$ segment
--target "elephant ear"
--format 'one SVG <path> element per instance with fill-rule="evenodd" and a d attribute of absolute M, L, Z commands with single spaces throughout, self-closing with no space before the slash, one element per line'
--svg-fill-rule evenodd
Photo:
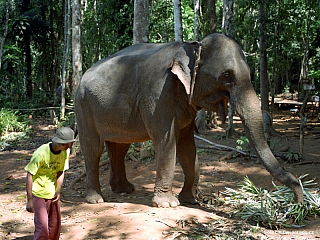
<path fill-rule="evenodd" d="M 187 94 L 189 95 L 189 101 L 190 103 L 192 97 L 193 91 L 193 85 L 194 83 L 192 82 L 196 61 L 197 59 L 199 43 L 197 42 L 184 42 L 180 48 L 179 48 L 174 57 L 170 65 L 171 69 L 171 72 L 175 74 L 184 86 Z"/>

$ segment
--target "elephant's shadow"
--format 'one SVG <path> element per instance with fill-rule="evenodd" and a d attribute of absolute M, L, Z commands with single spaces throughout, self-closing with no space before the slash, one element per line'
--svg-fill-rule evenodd
<path fill-rule="evenodd" d="M 104 203 L 99 204 L 106 204 L 123 203 L 135 205 L 142 205 L 153 208 L 157 209 L 156 207 L 152 207 L 151 202 L 154 194 L 152 190 L 143 188 L 141 189 L 137 189 L 133 192 L 129 194 L 124 194 L 112 193 L 111 189 L 103 194 Z M 81 196 L 73 194 L 77 191 L 71 189 L 68 193 L 64 193 L 62 199 L 61 197 L 61 202 L 67 206 L 70 205 L 75 206 L 83 204 L 87 204 L 86 203 L 85 195 Z M 206 207 L 201 206 L 200 203 L 193 204 L 181 202 L 180 206 L 192 209 L 202 210 L 210 213 L 215 211 L 215 214 L 220 213 L 224 215 L 228 215 L 225 213 L 217 211 L 212 208 Z M 100 205 L 98 204 L 88 204 L 91 205 Z M 100 207 L 103 208 L 103 206 Z"/>
<path fill-rule="evenodd" d="M 153 158 L 150 163 L 144 163 L 132 161 L 127 162 L 126 165 L 127 169 L 133 169 L 134 171 L 128 171 L 128 180 L 133 183 L 135 187 L 135 191 L 129 194 L 123 194 L 113 193 L 108 182 L 109 178 L 109 166 L 107 166 L 100 168 L 100 177 L 101 189 L 103 194 L 104 204 L 125 203 L 135 205 L 143 205 L 147 207 L 152 207 L 152 200 L 154 193 L 155 171 L 153 171 L 155 163 Z M 67 187 L 63 193 L 61 201 L 67 205 L 71 204 L 76 205 L 86 204 L 85 182 L 79 181 L 71 188 Z M 177 162 L 173 184 L 173 192 L 177 198 L 182 188 L 184 177 L 183 171 Z M 187 208 L 196 209 L 208 212 L 213 212 L 213 208 L 202 207 L 199 203 L 193 204 L 181 202 L 179 205 Z M 68 178 L 67 174 L 66 178 Z"/>

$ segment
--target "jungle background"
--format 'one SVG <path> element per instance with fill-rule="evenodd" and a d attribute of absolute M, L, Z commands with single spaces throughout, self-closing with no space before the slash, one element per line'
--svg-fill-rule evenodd
<path fill-rule="evenodd" d="M 0 55 L 0 107 L 16 109 L 56 106 L 56 89 L 62 84 L 66 89 L 67 97 L 72 99 L 73 93 L 83 73 L 97 61 L 133 44 L 134 38 L 141 28 L 134 28 L 134 1 L 115 1 L 111 0 L 95 1 L 66 1 L 2 0 L 0 4 L 0 38 L 1 42 Z M 136 0 L 136 7 L 147 13 L 146 18 L 140 17 L 141 25 L 148 25 L 143 33 L 147 37 L 140 41 L 157 43 L 178 40 L 200 40 L 209 33 L 222 32 L 232 36 L 241 44 L 251 70 L 252 84 L 259 95 L 265 85 L 260 83 L 261 71 L 267 71 L 266 90 L 271 96 L 278 93 L 289 92 L 303 93 L 301 78 L 310 78 L 315 86 L 315 90 L 319 90 L 320 72 L 319 66 L 320 62 L 320 23 L 319 19 L 320 3 L 316 0 L 279 1 L 275 0 L 267 1 L 223 0 L 192 1 L 188 0 L 176 1 L 158 0 L 154 1 Z M 175 22 L 174 2 L 178 2 L 177 7 L 180 11 Z M 260 61 L 267 59 L 265 66 L 261 69 Z M 177 22 L 182 23 L 179 28 L 174 27 Z M 302 75 L 303 69 L 307 70 L 307 76 Z"/>
<path fill-rule="evenodd" d="M 99 60 L 137 42 L 161 43 L 175 41 L 199 40 L 213 32 L 224 33 L 236 39 L 242 47 L 251 71 L 252 84 L 261 100 L 262 111 L 269 111 L 273 124 L 276 140 L 269 139 L 270 145 L 277 145 L 279 150 L 285 151 L 278 159 L 297 177 L 309 173 L 308 179 L 318 180 L 319 163 L 318 143 L 318 126 L 320 75 L 320 1 L 312 0 L 279 1 L 212 0 L 200 1 L 134 0 L 124 1 L 104 0 L 100 1 L 2 0 L 0 5 L 0 118 L 1 206 L 3 210 L 0 221 L 1 237 L 5 239 L 32 239 L 32 215 L 25 211 L 24 186 L 24 167 L 37 147 L 51 139 L 56 128 L 65 125 L 74 126 L 73 96 L 83 73 Z M 140 174 L 129 171 L 135 185 L 141 187 L 134 196 L 113 195 L 107 185 L 108 163 L 102 169 L 102 178 L 108 203 L 93 206 L 85 204 L 84 192 L 85 178 L 81 178 L 73 189 L 67 189 L 68 185 L 84 172 L 80 147 L 76 145 L 73 157 L 74 165 L 66 180 L 65 191 L 62 207 L 66 216 L 64 220 L 67 226 L 63 230 L 62 239 L 132 239 L 189 238 L 203 236 L 214 239 L 232 239 L 236 237 L 246 239 L 260 238 L 271 239 L 310 239 L 319 238 L 319 218 L 309 219 L 305 228 L 285 230 L 262 230 L 260 226 L 271 229 L 261 223 L 257 228 L 247 227 L 246 223 L 233 221 L 229 216 L 230 210 L 225 211 L 217 207 L 212 210 L 200 207 L 182 206 L 175 209 L 154 209 L 149 206 L 153 182 L 152 154 L 147 163 L 140 155 L 128 157 L 128 169 L 138 169 Z M 225 186 L 236 187 L 247 174 L 258 187 L 272 187 L 272 178 L 256 161 L 244 156 L 238 156 L 221 153 L 197 143 L 199 156 L 202 165 L 203 191 L 223 191 Z M 225 138 L 224 132 L 231 124 L 219 122 L 219 126 L 215 128 L 206 127 L 199 130 L 201 136 L 214 142 L 247 151 L 246 138 L 241 136 L 242 129 L 235 113 L 233 122 L 236 133 Z M 178 179 L 175 185 L 178 189 L 182 180 L 181 170 L 177 170 Z M 173 210 L 177 217 L 172 217 Z"/>

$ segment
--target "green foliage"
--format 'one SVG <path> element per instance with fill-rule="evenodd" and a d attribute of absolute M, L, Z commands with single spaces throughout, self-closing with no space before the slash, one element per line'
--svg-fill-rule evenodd
<path fill-rule="evenodd" d="M 193 5 L 193 1 L 187 0 L 182 0 L 181 3 L 182 24 L 183 32 L 183 40 L 193 40 L 194 38 L 194 16 Z"/>
<path fill-rule="evenodd" d="M 6 147 L 11 145 L 15 145 L 18 141 L 25 138 L 29 132 L 27 127 L 28 123 L 24 120 L 25 116 L 20 115 L 19 113 L 14 111 L 2 108 L 0 111 L 0 151 L 4 149 Z"/>
<path fill-rule="evenodd" d="M 295 162 L 300 160 L 299 155 L 299 154 L 291 150 L 290 151 L 285 157 L 288 162 Z"/>
<path fill-rule="evenodd" d="M 132 44 L 133 34 L 132 32 L 133 28 L 133 0 L 128 1 L 122 0 L 120 1 L 108 0 L 103 2 L 92 1 L 88 1 L 86 11 L 84 11 L 83 20 L 81 25 L 82 33 L 81 37 L 83 58 L 84 71 L 90 67 L 96 62 L 102 58 L 106 57 Z"/>
<path fill-rule="evenodd" d="M 70 126 L 74 126 L 75 124 L 75 113 L 73 109 L 74 109 L 74 104 L 72 103 L 73 104 L 68 104 L 67 107 L 68 109 L 72 109 L 73 110 L 68 110 L 67 113 L 66 113 L 64 118 L 60 118 L 59 120 L 61 121 L 58 123 L 58 127 Z"/>
<path fill-rule="evenodd" d="M 224 133 L 218 133 L 220 132 L 216 133 L 214 136 L 214 139 L 218 140 L 222 140 L 224 137 Z"/>
<path fill-rule="evenodd" d="M 270 139 L 272 140 L 268 140 L 269 146 L 272 151 L 276 148 L 274 147 L 281 145 L 278 139 Z"/>
<path fill-rule="evenodd" d="M 298 85 L 300 73 L 301 64 L 304 54 L 307 35 L 307 23 L 308 15 L 310 15 L 310 20 L 309 71 L 314 78 L 316 86 L 320 87 L 319 83 L 320 79 L 316 73 L 320 57 L 316 54 L 320 46 L 319 35 L 319 11 L 318 2 L 314 0 L 306 1 L 273 1 L 266 1 L 267 17 L 265 22 L 266 26 L 266 31 L 268 62 L 268 72 L 271 74 L 270 79 L 274 82 L 276 93 L 281 93 L 285 86 Z M 258 93 L 260 86 L 259 77 L 259 51 L 257 42 L 259 34 L 258 23 L 259 18 L 258 5 L 258 1 L 251 1 L 239 0 L 234 7 L 234 36 L 240 42 L 247 57 L 247 61 L 251 69 L 253 85 Z M 222 20 L 222 1 L 217 1 L 217 6 L 218 30 L 219 32 L 219 25 Z"/>
<path fill-rule="evenodd" d="M 170 0 L 153 0 L 150 7 L 151 14 L 150 23 L 150 28 L 149 32 L 150 36 L 150 42 L 160 43 L 174 41 L 175 37 L 174 30 L 174 23 L 173 6 L 173 2 Z"/>
<path fill-rule="evenodd" d="M 23 131 L 26 129 L 27 125 L 28 124 L 24 121 L 22 115 L 21 117 L 17 111 L 15 112 L 11 110 L 5 109 L 1 109 L 0 112 L 0 136 L 1 136 L 10 132 L 16 131 L 17 132 Z"/>
<path fill-rule="evenodd" d="M 250 152 L 252 151 L 249 141 L 249 139 L 245 136 L 241 136 L 240 139 L 239 139 L 236 141 L 238 145 L 237 147 L 236 145 L 236 149 Z"/>
<path fill-rule="evenodd" d="M 57 87 L 62 57 L 61 43 L 63 28 L 62 5 L 62 1 L 36 1 L 32 0 L 23 2 L 19 1 L 11 1 L 11 7 L 9 10 L 10 18 L 8 28 L 8 34 L 4 40 L 3 64 L 0 70 L 0 101 L 5 104 L 5 107 L 19 106 L 27 100 L 36 103 L 41 95 L 49 92 L 53 93 Z M 0 17 L 0 26 L 5 26 L 5 19 Z M 48 98 L 42 102 L 41 107 L 46 106 L 46 102 L 49 104 Z M 27 93 L 29 94 L 27 99 Z"/>
<path fill-rule="evenodd" d="M 153 141 L 151 140 L 143 142 L 142 143 L 142 149 L 148 152 L 149 152 L 149 156 L 147 157 L 146 157 L 148 162 L 150 162 L 153 158 L 154 160 L 155 155 L 155 151 L 153 143 Z"/>
<path fill-rule="evenodd" d="M 150 15 L 149 34 L 150 42 L 157 43 L 162 43 L 175 41 L 174 24 L 174 17 L 173 2 L 170 0 L 152 0 L 150 4 Z M 194 40 L 194 28 L 193 24 L 194 22 L 193 1 L 187 0 L 182 0 L 181 3 L 182 26 L 183 30 L 183 40 Z"/>
<path fill-rule="evenodd" d="M 6 45 L 4 46 L 3 57 L 3 66 L 2 64 L 3 71 L 7 71 L 10 73 L 14 73 L 16 68 L 18 68 L 22 62 L 21 56 L 22 50 L 14 45 L 10 46 Z"/>
<path fill-rule="evenodd" d="M 227 187 L 223 194 L 227 196 L 225 200 L 225 204 L 231 204 L 237 209 L 233 212 L 241 217 L 242 219 L 271 228 L 288 227 L 294 227 L 303 225 L 307 217 L 314 217 L 320 215 L 320 196 L 317 189 L 307 187 L 314 185 L 313 180 L 306 181 L 302 183 L 303 189 L 304 203 L 295 203 L 293 200 L 293 194 L 292 190 L 284 186 L 277 186 L 273 183 L 275 189 L 271 191 L 255 186 L 249 178 L 246 176 L 240 189 L 236 190 Z M 300 183 L 307 174 L 299 178 Z"/>
<path fill-rule="evenodd" d="M 207 152 L 207 150 L 203 149 L 199 149 L 197 148 L 196 150 L 198 155 L 201 154 L 206 154 Z"/>
<path fill-rule="evenodd" d="M 2 77 L 2 81 L 0 83 L 0 105 L 4 107 L 11 107 L 8 103 L 13 102 L 17 102 L 23 94 L 23 88 L 20 86 L 22 77 L 21 71 L 23 70 L 23 58 L 22 54 L 23 50 L 15 45 L 5 45 L 2 58 L 2 67 L 0 70 L 0 77 Z"/>
<path fill-rule="evenodd" d="M 127 154 L 128 156 L 132 155 L 134 158 L 139 159 L 142 161 L 146 161 L 148 164 L 153 158 L 154 160 L 155 152 L 153 142 L 152 140 L 149 140 L 144 142 L 138 143 L 132 143 Z M 142 155 L 143 152 L 143 157 Z"/>

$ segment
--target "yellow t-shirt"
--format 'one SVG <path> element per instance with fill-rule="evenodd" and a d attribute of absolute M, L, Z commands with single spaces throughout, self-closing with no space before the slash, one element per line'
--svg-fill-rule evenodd
<path fill-rule="evenodd" d="M 56 155 L 51 152 L 50 149 L 49 143 L 48 143 L 41 146 L 36 150 L 32 156 L 30 161 L 25 168 L 25 170 L 33 175 L 33 179 L 32 194 L 37 197 L 47 199 L 52 199 L 57 189 L 57 174 L 58 172 L 67 170 L 69 167 L 69 160 L 70 148 L 66 151 L 62 151 Z"/>

